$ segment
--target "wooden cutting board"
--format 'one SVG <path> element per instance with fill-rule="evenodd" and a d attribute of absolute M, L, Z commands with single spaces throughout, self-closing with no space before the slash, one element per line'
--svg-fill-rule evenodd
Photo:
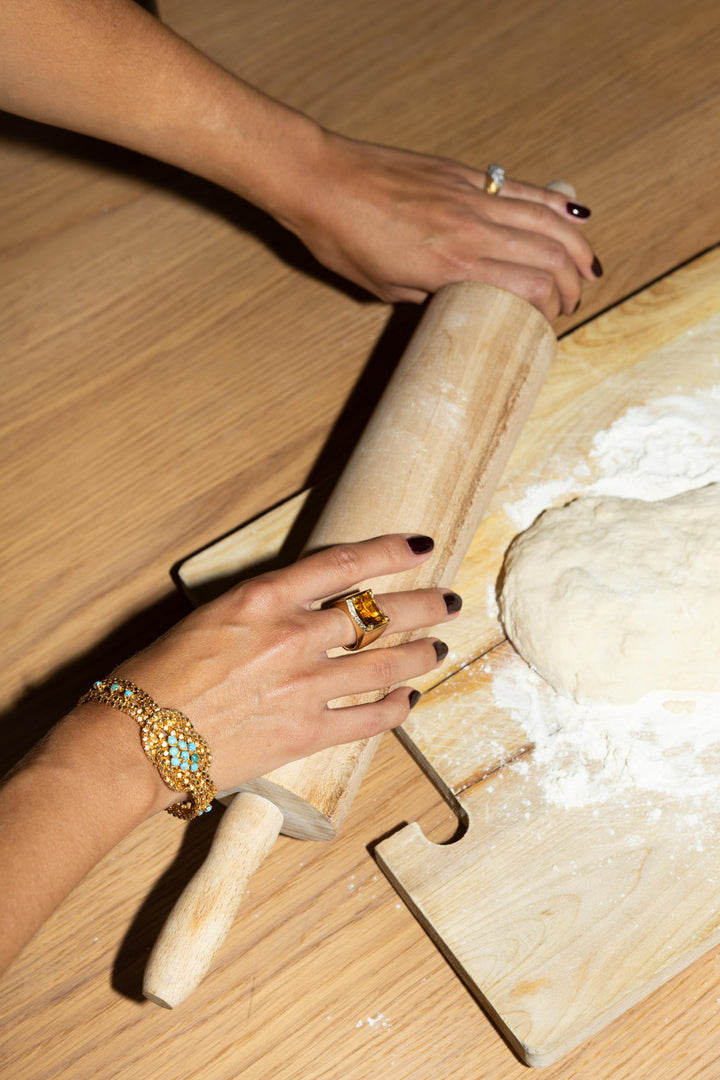
<path fill-rule="evenodd" d="M 540 1067 L 557 1059 L 720 941 L 716 848 L 691 850 L 666 816 L 647 815 L 647 795 L 628 793 L 620 805 L 571 811 L 548 805 L 532 766 L 532 746 L 522 724 L 495 706 L 491 683 L 497 673 L 522 663 L 504 641 L 494 607 L 495 586 L 505 550 L 519 528 L 511 511 L 542 484 L 546 505 L 563 502 L 587 488 L 598 472 L 590 455 L 593 438 L 632 407 L 671 394 L 688 394 L 720 383 L 720 252 L 715 250 L 579 329 L 560 343 L 557 359 L 454 584 L 465 600 L 463 617 L 443 629 L 451 651 L 443 668 L 417 683 L 427 692 L 400 735 L 404 743 L 454 807 L 465 829 L 461 840 L 439 847 L 427 841 L 415 824 L 402 829 L 376 846 L 376 856 L 396 887 L 524 1061 Z M 306 499 L 304 493 L 183 563 L 179 577 L 195 599 L 207 597 L 280 551 Z M 524 774 L 507 766 L 521 758 L 529 763 Z"/>
<path fill-rule="evenodd" d="M 542 487 L 548 504 L 564 503 L 598 477 L 589 452 L 594 436 L 635 405 L 720 384 L 720 259 L 716 253 L 684 269 L 582 329 L 562 344 L 560 357 L 479 532 L 457 588 L 466 596 L 465 620 L 477 626 L 477 639 L 491 649 L 427 693 L 404 727 L 403 741 L 445 794 L 467 829 L 461 839 L 444 847 L 429 843 L 413 824 L 377 845 L 376 856 L 391 880 L 523 1060 L 536 1067 L 550 1064 L 615 1018 L 720 941 L 720 840 L 710 808 L 691 826 L 680 829 L 671 799 L 627 786 L 618 801 L 571 809 L 549 804 L 541 780 L 550 766 L 533 763 L 533 745 L 522 723 L 496 704 L 492 684 L 499 675 L 527 670 L 508 642 L 498 643 L 487 592 L 493 593 L 504 550 L 517 527 L 508 515 L 536 484 Z M 720 785 L 720 751 L 711 765 Z"/>

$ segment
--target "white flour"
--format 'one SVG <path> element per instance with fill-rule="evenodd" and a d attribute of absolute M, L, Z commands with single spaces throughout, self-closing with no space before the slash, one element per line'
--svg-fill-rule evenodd
<path fill-rule="evenodd" d="M 591 470 L 582 462 L 567 479 L 549 481 L 529 487 L 522 499 L 504 505 L 505 512 L 520 532 L 529 527 L 541 511 L 579 493 L 655 500 L 664 498 L 720 480 L 720 385 L 691 396 L 673 395 L 630 409 L 606 430 L 595 434 L 590 454 L 600 474 L 593 483 L 587 481 Z"/>
<path fill-rule="evenodd" d="M 492 687 L 496 704 L 522 724 L 535 747 L 532 754 L 511 767 L 534 775 L 549 803 L 567 808 L 596 805 L 619 797 L 623 790 L 645 791 L 678 800 L 684 803 L 683 820 L 692 829 L 696 845 L 701 846 L 704 826 L 699 811 L 716 816 L 720 809 L 720 694 L 652 693 L 629 706 L 581 705 L 561 697 L 530 669 L 520 665 L 494 673 Z M 591 453 L 600 475 L 590 484 L 588 467 L 580 466 L 567 481 L 535 485 L 522 499 L 503 508 L 521 532 L 544 509 L 580 492 L 656 500 L 720 480 L 720 385 L 690 396 L 673 395 L 629 410 L 610 427 L 596 435 Z"/>

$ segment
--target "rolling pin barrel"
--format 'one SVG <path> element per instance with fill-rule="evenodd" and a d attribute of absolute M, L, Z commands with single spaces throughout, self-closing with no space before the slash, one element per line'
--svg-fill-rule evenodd
<path fill-rule="evenodd" d="M 450 585 L 465 554 L 549 368 L 556 344 L 551 328 L 542 315 L 522 299 L 490 286 L 470 283 L 445 286 L 432 299 L 309 540 L 309 550 L 389 532 L 428 533 L 437 541 L 434 556 L 415 570 L 392 578 L 392 589 Z M 332 747 L 243 786 L 244 790 L 266 799 L 282 817 L 282 833 L 306 839 L 329 839 L 339 829 L 374 753 L 379 737 L 348 746 Z M 219 943 L 203 930 L 201 914 L 181 898 L 147 965 L 144 993 L 162 1004 L 177 1004 L 201 979 Z M 252 830 L 243 835 L 243 815 L 238 809 L 231 822 L 243 855 L 232 844 L 223 845 L 224 854 L 210 853 L 214 897 L 226 888 L 238 903 L 240 892 L 232 886 L 238 857 L 244 865 L 254 865 L 261 857 L 253 851 Z M 223 935 L 232 916 L 220 919 L 215 928 Z M 182 996 L 162 985 L 171 975 Z M 160 958 L 169 956 L 173 973 L 161 969 Z M 185 946 L 194 937 L 205 944 L 197 950 Z M 178 978 L 174 966 L 189 968 Z M 171 934 L 173 946 L 169 954 L 165 944 Z M 212 911 L 206 910 L 204 920 L 213 921 Z"/>

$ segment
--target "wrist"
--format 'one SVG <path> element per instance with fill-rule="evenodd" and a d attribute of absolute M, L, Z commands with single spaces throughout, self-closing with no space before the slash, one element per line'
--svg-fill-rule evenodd
<path fill-rule="evenodd" d="M 55 727 L 38 751 L 33 762 L 33 768 L 44 775 L 52 774 L 52 789 L 77 800 L 78 806 L 111 824 L 107 834 L 115 833 L 111 846 L 143 821 L 164 809 L 177 798 L 165 785 L 142 749 L 139 725 L 131 718 L 105 705 L 91 702 L 77 707 Z"/>
<path fill-rule="evenodd" d="M 236 80 L 236 101 L 229 95 L 227 111 L 221 130 L 212 132 L 207 148 L 209 155 L 203 164 L 207 177 L 261 209 L 295 233 L 304 215 L 304 206 L 308 195 L 318 183 L 320 163 L 324 152 L 325 132 L 312 118 Z"/>

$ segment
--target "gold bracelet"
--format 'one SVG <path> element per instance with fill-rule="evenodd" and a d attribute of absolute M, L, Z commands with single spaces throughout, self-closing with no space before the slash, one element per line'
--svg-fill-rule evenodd
<path fill-rule="evenodd" d="M 120 679 L 97 680 L 88 692 L 83 695 L 78 704 L 95 701 L 117 708 L 137 721 L 141 729 L 141 742 L 146 755 L 159 772 L 165 784 L 173 790 L 189 793 L 189 800 L 169 806 L 167 812 L 179 818 L 189 820 L 210 810 L 218 789 L 209 777 L 212 755 L 206 741 L 197 734 L 188 718 L 176 710 L 161 708 L 147 693 L 131 682 Z"/>

